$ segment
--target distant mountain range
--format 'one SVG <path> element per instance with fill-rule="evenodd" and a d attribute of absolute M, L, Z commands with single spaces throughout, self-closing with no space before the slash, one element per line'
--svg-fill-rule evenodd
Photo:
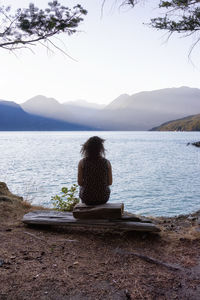
<path fill-rule="evenodd" d="M 66 102 L 62 104 L 57 101 L 56 99 L 52 98 L 48 98 L 42 95 L 38 95 L 26 101 L 25 103 L 21 104 L 22 109 L 29 113 L 37 115 L 64 121 L 79 124 L 86 126 L 93 127 L 97 127 L 95 121 L 89 122 L 90 118 L 98 112 L 102 108 L 100 106 L 86 102 L 80 104 L 80 102 Z"/>
<path fill-rule="evenodd" d="M 200 89 L 191 88 L 185 87 L 179 88 L 170 88 L 146 92 L 142 92 L 129 96 L 126 94 L 121 96 L 116 99 L 104 109 L 106 118 L 106 121 L 111 120 L 120 120 L 121 129 L 136 130 L 148 130 L 153 127 L 157 126 L 165 122 L 200 113 Z"/>
<path fill-rule="evenodd" d="M 157 127 L 153 128 L 152 127 L 152 131 L 200 131 L 200 114 L 198 114 L 196 115 L 190 116 L 180 119 L 168 122 L 165 123 Z"/>
<path fill-rule="evenodd" d="M 149 130 L 169 121 L 183 118 L 200 113 L 200 89 L 185 87 L 181 87 L 179 88 L 171 88 L 142 92 L 131 95 L 125 94 L 121 95 L 109 104 L 110 105 L 103 106 L 88 102 L 84 100 L 78 100 L 74 102 L 66 102 L 62 104 L 55 99 L 39 95 L 28 100 L 21 105 L 22 112 L 35 117 L 45 118 L 46 122 L 62 122 L 58 125 L 74 128 L 83 128 L 79 130 L 88 130 L 86 128 L 104 130 Z M 48 125 L 54 129 L 56 123 L 53 125 Z M 77 129 L 65 129 L 67 130 L 75 130 Z M 57 129 L 60 130 L 66 130 L 64 129 Z"/>
<path fill-rule="evenodd" d="M 79 100 L 64 102 L 65 105 L 69 105 L 79 107 L 83 107 L 92 108 L 101 109 L 105 107 L 107 105 L 101 104 L 100 104 L 88 102 L 86 100 L 80 99 Z"/>
<path fill-rule="evenodd" d="M 50 131 L 81 130 L 89 130 L 94 129 L 88 126 L 82 126 L 75 124 L 66 122 L 45 117 L 35 115 L 27 113 L 22 109 L 20 105 L 16 104 L 15 102 L 5 101 L 0 100 L 0 131 L 38 131 L 42 130 L 43 131 Z"/>

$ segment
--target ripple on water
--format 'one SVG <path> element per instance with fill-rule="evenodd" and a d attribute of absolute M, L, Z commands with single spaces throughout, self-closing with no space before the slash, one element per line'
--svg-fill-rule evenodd
<path fill-rule="evenodd" d="M 200 183 L 199 179 L 200 161 L 200 149 L 185 145 L 189 142 L 200 140 L 200 132 L 0 132 L 0 148 L 1 152 L 0 163 L 0 169 L 1 181 L 5 181 L 12 191 L 32 200 L 34 204 L 50 205 L 51 196 L 60 192 L 62 186 L 69 186 L 77 181 L 77 165 L 80 158 L 80 147 L 87 138 L 93 135 L 98 135 L 106 139 L 107 157 L 112 163 L 114 179 L 110 202 L 125 202 L 125 210 L 145 215 L 160 215 L 171 216 L 194 211 L 200 208 Z"/>

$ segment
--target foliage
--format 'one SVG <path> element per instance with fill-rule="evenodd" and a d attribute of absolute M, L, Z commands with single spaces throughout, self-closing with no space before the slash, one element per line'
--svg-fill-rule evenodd
<path fill-rule="evenodd" d="M 53 42 L 51 38 L 60 34 L 61 33 L 73 34 L 77 32 L 77 28 L 87 12 L 79 3 L 71 9 L 68 7 L 62 5 L 56 0 L 52 0 L 48 5 L 46 9 L 41 9 L 30 3 L 28 8 L 20 8 L 13 12 L 10 6 L 6 6 L 0 5 L 0 47 L 11 51 L 17 49 L 29 47 L 39 43 L 46 47 L 53 46 L 64 52 Z M 160 0 L 159 5 L 161 12 L 164 8 L 165 12 L 164 17 L 158 17 L 151 19 L 150 24 L 153 28 L 160 30 L 166 30 L 171 34 L 175 32 L 179 34 L 191 35 L 200 31 L 200 4 L 199 0 L 174 0 L 166 1 Z M 137 3 L 145 1 L 143 0 L 121 0 L 121 5 L 128 5 L 134 7 Z M 200 41 L 200 37 L 198 35 L 192 48 Z M 102 8 L 106 0 L 103 0 Z"/>
<path fill-rule="evenodd" d="M 53 1 L 48 3 L 47 9 L 40 9 L 32 3 L 30 3 L 28 8 L 19 8 L 13 12 L 11 6 L 0 6 L 0 47 L 9 50 L 14 50 L 27 47 L 28 46 L 32 46 L 39 43 L 46 47 L 50 44 L 58 48 L 52 41 L 50 38 L 61 33 L 66 33 L 69 35 L 74 34 L 77 30 L 78 26 L 83 19 L 82 16 L 86 15 L 87 11 L 80 5 L 78 4 L 71 9 L 67 7 L 62 5 L 57 1 Z M 50 42 L 46 44 L 46 45 L 42 42 Z"/>
<path fill-rule="evenodd" d="M 200 30 L 200 0 L 174 0 L 166 1 L 160 0 L 159 7 L 161 9 L 165 9 L 166 11 L 164 17 L 158 17 L 151 20 L 151 26 L 158 29 L 163 29 L 167 30 L 172 33 L 175 32 L 181 33 L 184 32 L 193 33 Z M 130 5 L 134 7 L 137 3 L 143 1 L 135 0 L 127 0 L 122 3 L 129 6 Z"/>
<path fill-rule="evenodd" d="M 149 25 L 154 28 L 160 30 L 167 30 L 170 35 L 174 33 L 183 34 L 184 37 L 189 36 L 193 34 L 198 34 L 194 36 L 196 39 L 194 43 L 191 48 L 190 53 L 196 45 L 200 40 L 200 34 L 199 36 L 200 26 L 200 0 L 174 0 L 166 1 L 160 0 L 159 7 L 163 13 L 165 10 L 164 17 L 158 17 L 151 19 L 150 23 Z M 128 5 L 134 7 L 138 2 L 142 2 L 142 0 L 125 0 L 121 2 L 124 5 Z"/>
<path fill-rule="evenodd" d="M 57 195 L 51 198 L 51 200 L 55 209 L 57 210 L 64 211 L 72 211 L 74 207 L 78 202 L 79 204 L 79 198 L 76 197 L 77 189 L 78 185 L 74 184 L 69 189 L 66 187 L 61 188 L 62 194 L 61 196 Z"/>
<path fill-rule="evenodd" d="M 161 8 L 165 8 L 167 11 L 164 17 L 160 18 L 156 18 L 151 20 L 151 25 L 156 28 L 160 29 L 164 29 L 167 30 L 172 33 L 174 32 L 183 33 L 193 33 L 199 30 L 200 30 L 200 10 L 199 1 L 189 0 L 173 0 L 169 1 L 161 1 L 159 7 Z"/>
<path fill-rule="evenodd" d="M 172 121 L 168 122 L 165 123 L 159 126 L 152 129 L 154 131 L 200 131 L 200 114 L 196 114 L 198 115 L 195 115 Z"/>

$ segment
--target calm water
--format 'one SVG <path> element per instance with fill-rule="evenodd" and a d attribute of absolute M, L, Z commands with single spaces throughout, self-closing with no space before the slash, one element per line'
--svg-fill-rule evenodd
<path fill-rule="evenodd" d="M 69 186 L 76 182 L 77 172 L 77 165 L 80 158 L 80 146 L 87 138 L 93 135 L 98 135 L 106 139 L 107 158 L 112 162 L 114 180 L 110 202 L 125 202 L 125 210 L 144 215 L 161 215 L 170 216 L 192 212 L 200 209 L 200 182 L 199 178 L 200 166 L 200 149 L 193 146 L 186 146 L 187 142 L 200 141 L 200 132 L 101 132 L 0 132 L 0 181 L 6 182 L 10 190 L 23 196 L 34 204 L 50 205 L 50 197 L 60 192 L 61 186 Z"/>

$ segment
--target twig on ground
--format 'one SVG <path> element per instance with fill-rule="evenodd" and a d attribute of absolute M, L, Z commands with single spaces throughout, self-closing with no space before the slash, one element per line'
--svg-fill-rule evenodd
<path fill-rule="evenodd" d="M 115 253 L 122 255 L 127 255 L 134 256 L 143 260 L 150 263 L 162 266 L 167 268 L 173 271 L 177 271 L 177 270 L 181 271 L 182 269 L 180 267 L 163 262 L 150 257 L 145 255 L 133 252 L 126 251 L 122 249 L 118 248 L 116 250 L 115 248 Z"/>
<path fill-rule="evenodd" d="M 25 231 L 24 233 L 30 236 L 40 240 L 48 244 L 48 242 L 44 239 L 37 236 L 36 235 L 29 232 L 27 232 Z M 64 239 L 60 240 L 55 241 L 57 242 L 78 242 L 78 240 L 72 239 Z"/>
<path fill-rule="evenodd" d="M 24 232 L 25 234 L 30 235 L 30 236 L 40 240 L 46 243 L 49 243 L 47 241 L 42 238 L 39 237 L 29 232 Z"/>

